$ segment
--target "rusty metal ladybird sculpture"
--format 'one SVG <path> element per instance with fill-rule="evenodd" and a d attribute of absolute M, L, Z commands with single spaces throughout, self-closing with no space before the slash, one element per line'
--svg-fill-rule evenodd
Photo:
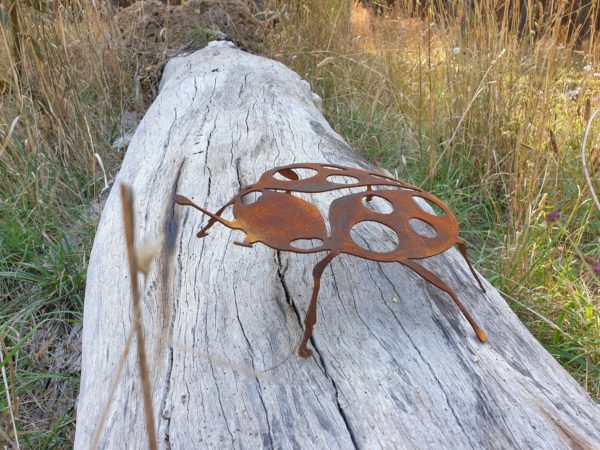
<path fill-rule="evenodd" d="M 303 163 L 277 167 L 266 171 L 255 184 L 242 188 L 237 195 L 214 214 L 197 205 L 184 196 L 176 195 L 174 199 L 177 204 L 192 206 L 210 217 L 208 224 L 197 233 L 201 239 L 217 221 L 230 228 L 243 231 L 246 235 L 244 241 L 235 244 L 251 247 L 257 241 L 277 250 L 301 253 L 329 252 L 316 264 L 313 270 L 314 287 L 305 319 L 305 329 L 298 354 L 306 358 L 313 353 L 306 347 L 317 319 L 316 311 L 321 275 L 328 264 L 337 256 L 343 253 L 381 262 L 396 262 L 408 267 L 430 283 L 449 294 L 482 342 L 486 341 L 486 334 L 471 316 L 452 289 L 437 276 L 414 261 L 440 254 L 456 244 L 483 292 L 486 291 L 468 259 L 465 244 L 458 237 L 459 227 L 456 219 L 448 207 L 435 196 L 419 188 L 387 176 L 364 170 L 331 164 Z M 362 222 L 376 222 L 394 230 L 400 241 L 391 251 L 375 251 L 358 244 L 351 235 L 351 229 Z M 329 205 L 329 221 L 331 231 L 328 235 L 325 220 L 316 206 L 291 192 L 313 194 L 340 189 L 366 187 L 366 190 L 337 198 Z M 431 214 L 418 205 L 415 199 L 422 199 L 440 208 L 444 216 Z M 382 212 L 368 206 L 375 197 L 391 206 L 390 211 Z M 321 244 L 311 248 L 302 248 L 297 243 L 305 240 L 318 240 Z M 430 233 L 418 233 L 412 223 L 415 219 L 430 229 Z M 224 219 L 221 214 L 232 204 L 234 221 Z M 257 197 L 252 203 L 247 200 L 250 196 Z M 310 176 L 302 178 L 304 172 L 310 172 Z"/>

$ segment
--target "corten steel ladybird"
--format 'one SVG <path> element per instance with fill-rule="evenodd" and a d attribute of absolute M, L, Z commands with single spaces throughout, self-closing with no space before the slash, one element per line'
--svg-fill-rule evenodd
<path fill-rule="evenodd" d="M 472 327 L 481 342 L 486 342 L 486 334 L 471 316 L 452 289 L 437 276 L 414 261 L 440 254 L 456 244 L 483 292 L 483 285 L 467 258 L 466 246 L 458 237 L 459 226 L 450 209 L 435 196 L 407 183 L 373 172 L 331 164 L 302 163 L 273 168 L 264 173 L 256 184 L 242 188 L 236 196 L 214 214 L 200 207 L 184 196 L 176 195 L 174 201 L 181 205 L 189 205 L 210 216 L 208 224 L 197 233 L 201 239 L 217 221 L 230 228 L 243 231 L 246 235 L 244 241 L 235 244 L 251 247 L 257 241 L 278 250 L 302 253 L 328 252 L 326 256 L 316 264 L 313 270 L 314 285 L 311 299 L 305 319 L 305 330 L 299 349 L 299 356 L 308 357 L 313 353 L 306 347 L 316 322 L 316 311 L 321 275 L 328 264 L 338 255 L 343 253 L 381 262 L 397 262 L 408 267 L 432 284 L 449 294 Z M 392 229 L 399 238 L 399 243 L 390 251 L 375 251 L 360 246 L 351 236 L 352 227 L 362 222 L 377 222 Z M 314 204 L 295 196 L 292 192 L 314 194 L 338 189 L 366 187 L 365 191 L 354 193 L 335 199 L 329 206 L 329 219 L 331 232 L 328 236 L 325 220 Z M 440 207 L 444 216 L 437 216 L 424 211 L 415 201 L 418 197 Z M 382 213 L 369 206 L 375 196 L 388 202 L 393 208 L 392 212 Z M 410 224 L 413 219 L 424 222 L 430 233 L 417 232 Z M 312 248 L 301 248 L 298 243 L 305 240 L 319 240 L 321 244 Z M 220 215 L 232 204 L 235 221 L 225 220 Z M 250 195 L 259 196 L 252 204 L 247 201 Z M 302 179 L 300 175 L 308 171 L 312 175 Z"/>

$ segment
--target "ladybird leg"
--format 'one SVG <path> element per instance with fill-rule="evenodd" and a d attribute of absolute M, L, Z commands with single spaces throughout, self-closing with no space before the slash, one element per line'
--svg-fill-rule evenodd
<path fill-rule="evenodd" d="M 253 248 L 253 244 L 250 242 L 248 240 L 247 235 L 242 242 L 238 241 L 234 241 L 234 244 L 237 245 L 244 247 L 251 248 Z"/>
<path fill-rule="evenodd" d="M 307 344 L 312 335 L 313 328 L 316 323 L 317 317 L 317 301 L 320 288 L 320 280 L 323 272 L 327 265 L 339 254 L 331 251 L 324 259 L 317 263 L 313 269 L 313 278 L 314 282 L 311 300 L 304 320 L 305 326 L 304 334 L 300 344 L 298 353 L 301 357 L 306 358 L 312 355 L 312 351 L 307 348 Z"/>
<path fill-rule="evenodd" d="M 217 220 L 211 217 L 208 222 L 206 226 L 201 229 L 197 234 L 197 238 L 202 238 L 208 235 L 208 231 L 217 221 Z M 235 202 L 236 201 L 232 200 L 226 204 L 215 213 L 215 215 L 221 217 L 221 215 L 225 209 L 229 206 L 234 204 Z"/>
<path fill-rule="evenodd" d="M 181 195 L 175 195 L 174 198 L 175 203 L 185 206 L 191 206 L 209 216 L 213 219 L 232 229 L 241 229 L 236 223 L 222 218 L 202 208 L 196 204 L 186 197 Z"/>
<path fill-rule="evenodd" d="M 426 280 L 435 286 L 449 294 L 464 316 L 471 325 L 477 336 L 481 342 L 486 342 L 487 338 L 486 334 L 473 318 L 451 288 L 437 276 L 412 260 L 405 259 L 397 261 L 410 268 Z"/>
<path fill-rule="evenodd" d="M 458 241 L 457 244 L 460 251 L 462 255 L 467 263 L 470 270 L 472 274 L 478 283 L 481 290 L 485 293 L 486 291 L 479 277 L 472 266 L 468 258 L 467 253 L 467 248 L 465 243 L 461 241 Z"/>

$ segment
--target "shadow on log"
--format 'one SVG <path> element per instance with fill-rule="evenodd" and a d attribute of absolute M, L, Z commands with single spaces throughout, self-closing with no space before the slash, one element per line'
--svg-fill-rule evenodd
<path fill-rule="evenodd" d="M 280 253 L 258 243 L 252 249 L 231 245 L 244 239 L 243 233 L 223 227 L 212 227 L 210 239 L 196 240 L 196 234 L 207 222 L 207 217 L 173 203 L 175 193 L 184 192 L 197 204 L 213 212 L 270 167 L 305 161 L 317 161 L 373 170 L 332 130 L 319 111 L 320 100 L 299 76 L 279 63 L 234 49 L 224 43 L 213 43 L 199 52 L 172 60 L 165 69 L 160 92 L 133 137 L 116 182 L 130 183 L 136 192 L 136 236 L 163 239 L 163 246 L 141 288 L 146 346 L 160 448 L 595 448 L 600 446 L 600 408 L 527 331 L 495 289 L 483 280 L 487 293 L 481 293 L 459 251 L 452 249 L 421 263 L 446 281 L 488 332 L 489 342 L 481 344 L 447 295 L 401 265 L 374 262 L 340 254 L 323 273 L 317 322 L 311 343 L 314 353 L 310 358 L 288 357 L 303 333 L 302 322 L 310 299 L 311 269 L 323 255 Z M 102 216 L 89 263 L 84 313 L 82 370 L 75 448 L 88 448 L 133 321 L 118 189 L 112 190 Z M 136 355 L 129 357 L 102 430 L 100 448 L 146 447 L 146 436 Z M 333 194 L 323 194 L 319 208 L 334 200 Z"/>

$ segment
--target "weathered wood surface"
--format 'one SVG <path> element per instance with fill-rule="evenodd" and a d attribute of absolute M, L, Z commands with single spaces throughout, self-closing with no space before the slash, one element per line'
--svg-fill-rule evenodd
<path fill-rule="evenodd" d="M 263 171 L 274 166 L 303 161 L 330 162 L 357 167 L 368 167 L 326 123 L 306 82 L 279 63 L 233 49 L 224 44 L 214 44 L 192 55 L 172 60 L 165 70 L 160 95 L 146 114 L 129 147 L 117 180 L 134 185 L 138 237 L 164 237 L 164 244 L 143 286 L 143 310 L 160 447 L 177 449 L 212 448 L 600 448 L 600 409 L 526 330 L 492 286 L 482 295 L 456 249 L 423 263 L 451 285 L 489 335 L 489 342 L 482 345 L 449 297 L 399 264 L 380 264 L 344 255 L 337 257 L 324 273 L 313 343 L 316 350 L 312 358 L 302 359 L 295 355 L 269 373 L 260 372 L 282 360 L 297 343 L 312 287 L 311 269 L 322 256 L 279 253 L 261 244 L 249 249 L 231 244 L 243 236 L 217 224 L 203 240 L 194 235 L 208 219 L 189 207 L 173 206 L 173 195 L 180 192 L 214 212 L 243 186 L 254 182 Z M 81 388 L 77 419 L 76 448 L 88 448 L 129 330 L 132 316 L 118 188 L 112 190 L 101 218 L 90 261 L 85 302 Z M 132 353 L 129 358 L 100 440 L 100 448 L 144 448 L 146 444 L 137 360 Z"/>

